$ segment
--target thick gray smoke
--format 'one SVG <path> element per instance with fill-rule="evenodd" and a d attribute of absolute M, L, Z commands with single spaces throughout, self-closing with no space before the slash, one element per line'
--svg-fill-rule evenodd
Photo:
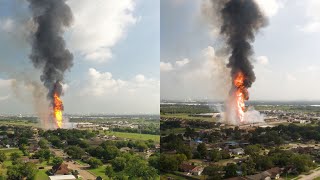
<path fill-rule="evenodd" d="M 245 76 L 244 86 L 248 88 L 252 85 L 256 78 L 253 70 L 253 66 L 249 59 L 253 52 L 252 47 L 250 43 L 254 41 L 256 32 L 262 27 L 265 26 L 267 21 L 254 0 L 233 0 L 225 1 L 221 0 L 218 2 L 224 3 L 223 9 L 221 11 L 222 24 L 221 29 L 221 34 L 226 36 L 228 45 L 231 51 L 231 55 L 227 66 L 231 68 L 231 75 L 234 79 L 238 72 L 242 72 Z M 218 0 L 212 0 L 212 2 L 216 2 Z"/>
<path fill-rule="evenodd" d="M 225 38 L 228 51 L 230 54 L 229 60 L 227 67 L 231 69 L 232 86 L 229 97 L 226 103 L 227 108 L 226 117 L 227 121 L 232 122 L 231 124 L 235 124 L 252 117 L 248 115 L 249 111 L 245 114 L 239 114 L 238 108 L 240 109 L 237 99 L 239 95 L 244 97 L 242 98 L 247 101 L 249 97 L 247 89 L 252 85 L 256 78 L 253 70 L 253 66 L 250 60 L 253 53 L 253 49 L 251 43 L 255 41 L 255 36 L 259 29 L 267 25 L 267 20 L 254 0 L 211 0 L 204 4 L 203 11 L 206 19 L 211 20 L 211 24 L 216 27 L 220 27 L 220 35 Z M 240 72 L 244 77 L 243 82 L 235 84 L 235 79 L 238 77 Z M 239 94 L 235 95 L 235 91 Z"/>
<path fill-rule="evenodd" d="M 30 58 L 35 68 L 39 68 L 42 72 L 40 79 L 48 90 L 47 96 L 49 100 L 52 104 L 53 94 L 56 92 L 60 96 L 62 93 L 62 85 L 59 83 L 63 82 L 65 72 L 70 69 L 73 65 L 73 56 L 67 48 L 65 42 L 63 38 L 63 33 L 65 28 L 69 27 L 72 23 L 73 17 L 70 7 L 66 4 L 65 0 L 28 0 L 33 16 L 33 20 L 37 27 L 37 29 L 32 36 L 32 50 Z"/>

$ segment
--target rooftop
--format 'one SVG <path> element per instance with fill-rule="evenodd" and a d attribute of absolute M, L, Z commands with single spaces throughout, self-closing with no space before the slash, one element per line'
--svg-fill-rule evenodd
<path fill-rule="evenodd" d="M 49 176 L 49 180 L 76 180 L 75 176 L 73 175 L 58 175 L 54 176 Z"/>

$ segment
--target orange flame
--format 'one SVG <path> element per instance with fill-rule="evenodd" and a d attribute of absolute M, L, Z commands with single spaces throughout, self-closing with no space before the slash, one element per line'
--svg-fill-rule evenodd
<path fill-rule="evenodd" d="M 242 122 L 244 121 L 245 102 L 245 100 L 248 100 L 248 93 L 247 89 L 244 84 L 245 76 L 240 70 L 235 77 L 233 82 L 236 89 L 235 92 L 236 108 L 236 112 L 238 117 L 241 123 Z"/>
<path fill-rule="evenodd" d="M 56 121 L 57 126 L 60 128 L 62 127 L 63 123 L 63 118 L 62 114 L 63 108 L 63 103 L 58 94 L 55 91 L 54 96 L 54 100 L 53 109 L 54 117 Z"/>

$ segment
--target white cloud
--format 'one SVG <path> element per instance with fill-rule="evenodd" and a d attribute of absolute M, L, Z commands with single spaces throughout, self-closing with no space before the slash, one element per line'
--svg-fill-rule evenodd
<path fill-rule="evenodd" d="M 160 62 L 160 71 L 169 71 L 173 70 L 173 67 L 171 63 L 169 62 Z"/>
<path fill-rule="evenodd" d="M 153 88 L 158 86 L 159 82 L 150 78 L 146 78 L 144 75 L 140 74 L 136 75 L 132 80 L 128 80 L 114 79 L 111 73 L 109 72 L 101 72 L 93 68 L 90 68 L 88 72 L 88 77 L 89 77 L 85 86 L 82 92 L 83 95 L 102 96 L 106 96 L 118 94 L 123 95 L 123 93 L 133 92 L 137 92 L 143 88 Z"/>
<path fill-rule="evenodd" d="M 74 15 L 74 23 L 69 32 L 68 38 L 70 38 L 69 44 L 73 51 L 78 52 L 85 57 L 85 59 L 98 62 L 104 62 L 112 57 L 112 48 L 120 39 L 124 37 L 129 26 L 136 23 L 137 19 L 133 14 L 135 7 L 135 0 L 123 0 L 119 1 L 109 0 L 96 0 L 93 4 L 91 0 L 70 0 L 66 2 L 70 5 Z"/>
<path fill-rule="evenodd" d="M 10 95 L 5 95 L 7 96 L 2 96 L 0 97 L 0 101 L 3 101 L 9 99 Z"/>
<path fill-rule="evenodd" d="M 11 95 L 10 96 L 11 89 L 11 85 L 14 80 L 12 79 L 0 79 L 0 101 L 3 101 L 9 99 Z"/>
<path fill-rule="evenodd" d="M 85 91 L 84 89 L 85 94 L 91 94 L 94 96 L 100 96 L 106 94 L 113 93 L 117 91 L 123 86 L 124 86 L 125 82 L 121 80 L 117 80 L 112 78 L 112 74 L 108 72 L 100 72 L 93 68 L 90 68 L 88 74 L 89 79 L 88 80 L 88 84 L 86 84 L 86 86 Z"/>
<path fill-rule="evenodd" d="M 297 80 L 295 76 L 293 74 L 287 73 L 286 76 L 287 80 L 292 81 L 296 81 Z"/>
<path fill-rule="evenodd" d="M 314 22 L 312 21 L 308 23 L 301 27 L 300 26 L 300 30 L 307 33 L 311 33 L 318 32 L 320 29 L 320 22 L 316 22 L 316 21 Z"/>
<path fill-rule="evenodd" d="M 176 65 L 179 67 L 181 67 L 189 63 L 190 61 L 190 60 L 186 58 L 182 59 L 184 60 L 176 61 Z"/>
<path fill-rule="evenodd" d="M 135 81 L 141 83 L 145 81 L 145 76 L 141 74 L 139 74 L 135 76 Z"/>
<path fill-rule="evenodd" d="M 162 62 L 161 60 L 160 65 L 160 71 L 164 72 L 169 71 L 175 70 L 181 68 L 186 65 L 190 63 L 190 60 L 187 58 L 183 58 L 185 59 L 175 61 L 175 63 L 173 64 L 169 62 Z"/>
<path fill-rule="evenodd" d="M 226 89 L 228 89 L 230 84 L 230 72 L 226 66 L 226 57 L 220 57 L 216 56 L 214 48 L 210 46 L 203 49 L 200 53 L 200 57 L 193 61 L 188 61 L 188 66 L 185 65 L 181 67 L 176 66 L 169 72 L 161 73 L 161 97 L 164 99 L 177 99 L 181 100 L 186 99 L 202 99 L 206 98 L 213 99 L 223 99 L 228 92 Z"/>
<path fill-rule="evenodd" d="M 87 79 L 77 84 L 76 83 L 70 84 L 70 88 L 64 97 L 66 108 L 68 104 L 72 104 L 72 106 L 68 106 L 68 111 L 77 112 L 81 109 L 81 113 L 85 112 L 112 113 L 130 114 L 143 113 L 143 114 L 150 113 L 159 114 L 160 88 L 160 81 L 155 79 L 149 78 L 142 74 L 135 75 L 126 79 L 117 79 L 109 72 L 102 72 L 94 68 L 90 68 L 87 73 Z"/>
<path fill-rule="evenodd" d="M 0 79 L 0 86 L 1 88 L 5 88 L 10 86 L 13 80 L 14 79 Z"/>
<path fill-rule="evenodd" d="M 14 21 L 14 20 L 10 18 L 5 18 L 7 19 L 0 19 L 0 28 L 2 31 L 9 32 L 13 30 L 15 26 Z"/>
<path fill-rule="evenodd" d="M 256 0 L 257 3 L 266 16 L 271 17 L 277 14 L 280 8 L 282 8 L 284 3 L 286 3 L 282 0 Z"/>
<path fill-rule="evenodd" d="M 269 61 L 267 57 L 265 56 L 258 56 L 257 58 L 257 62 L 262 65 L 265 65 L 269 64 Z"/>
<path fill-rule="evenodd" d="M 305 14 L 308 19 L 309 19 L 306 24 L 301 27 L 300 26 L 300 30 L 307 33 L 311 33 L 320 31 L 320 10 L 319 12 L 320 6 L 320 1 L 318 0 L 306 0 L 305 3 L 306 7 Z"/>

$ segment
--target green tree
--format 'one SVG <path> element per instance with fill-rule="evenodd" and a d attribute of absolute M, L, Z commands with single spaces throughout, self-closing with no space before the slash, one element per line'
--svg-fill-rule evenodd
<path fill-rule="evenodd" d="M 188 159 L 187 158 L 184 154 L 176 154 L 175 157 L 178 161 L 179 165 L 180 164 Z"/>
<path fill-rule="evenodd" d="M 110 166 L 106 166 L 105 173 L 107 176 L 111 178 L 115 176 L 115 173 L 112 167 Z"/>
<path fill-rule="evenodd" d="M 1 151 L 0 152 L 0 162 L 3 163 L 7 158 L 5 153 Z"/>
<path fill-rule="evenodd" d="M 296 170 L 301 173 L 302 172 L 308 172 L 311 168 L 315 166 L 313 162 L 312 161 L 311 157 L 309 155 L 305 155 L 295 154 L 291 157 L 290 156 L 290 160 L 289 160 L 294 167 L 298 169 Z"/>
<path fill-rule="evenodd" d="M 244 151 L 246 152 L 244 153 L 253 157 L 255 157 L 259 155 L 261 151 L 261 149 L 259 145 L 250 145 L 246 147 L 245 147 Z"/>
<path fill-rule="evenodd" d="M 133 180 L 138 179 L 154 179 L 158 176 L 157 171 L 157 170 L 150 166 L 148 166 L 147 162 L 139 157 L 134 157 L 130 159 L 124 171 L 130 177 L 128 178 Z"/>
<path fill-rule="evenodd" d="M 51 135 L 50 138 L 51 139 L 47 139 L 51 142 L 52 145 L 58 148 L 62 148 L 63 146 L 63 145 L 60 138 L 59 137 L 55 135 Z"/>
<path fill-rule="evenodd" d="M 23 178 L 21 173 L 20 171 L 20 167 L 16 166 L 18 165 L 12 165 L 14 166 L 9 166 L 7 169 L 7 179 L 10 180 L 19 180 Z"/>
<path fill-rule="evenodd" d="M 210 157 L 213 162 L 217 162 L 222 159 L 222 156 L 219 150 L 214 149 L 214 150 L 211 151 L 210 156 Z"/>
<path fill-rule="evenodd" d="M 107 160 L 111 160 L 117 157 L 120 153 L 120 151 L 116 146 L 112 145 L 111 146 L 107 146 L 104 151 L 102 157 L 103 155 L 104 160 L 109 161 Z"/>
<path fill-rule="evenodd" d="M 136 145 L 138 149 L 140 152 L 143 152 L 148 149 L 148 146 L 146 145 L 147 144 L 141 141 L 139 141 L 139 143 L 138 141 Z"/>
<path fill-rule="evenodd" d="M 201 158 L 205 158 L 207 155 L 207 149 L 205 143 L 201 143 L 197 146 L 197 150 L 200 155 Z"/>
<path fill-rule="evenodd" d="M 274 165 L 271 158 L 267 156 L 264 156 L 260 155 L 256 157 L 255 156 L 254 161 L 256 165 L 257 170 L 262 171 L 269 169 L 273 167 L 274 167 Z"/>
<path fill-rule="evenodd" d="M 114 171 L 118 172 L 124 170 L 124 169 L 126 166 L 126 158 L 122 157 L 117 157 L 111 161 L 112 166 L 114 170 Z"/>
<path fill-rule="evenodd" d="M 160 159 L 160 155 L 153 155 L 149 157 L 148 161 L 149 165 L 153 167 L 158 170 L 160 169 L 160 164 L 159 163 Z"/>
<path fill-rule="evenodd" d="M 25 178 L 25 179 L 30 180 L 34 179 L 35 176 L 38 170 L 37 169 L 35 164 L 29 163 L 19 163 L 15 165 L 13 165 L 8 167 L 7 172 L 7 179 L 10 180 L 21 180 Z"/>
<path fill-rule="evenodd" d="M 160 156 L 160 170 L 163 171 L 177 171 L 179 167 L 180 164 L 179 163 L 176 157 L 174 156 L 176 155 L 166 155 L 164 154 Z"/>
<path fill-rule="evenodd" d="M 51 153 L 49 149 L 40 149 L 40 150 L 36 152 L 33 156 L 34 157 L 39 159 L 41 158 L 47 160 L 45 161 L 49 161 L 51 156 Z"/>
<path fill-rule="evenodd" d="M 38 146 L 39 144 L 40 148 L 45 149 L 49 148 L 48 147 L 49 142 L 45 139 L 43 138 L 41 138 L 38 143 Z"/>
<path fill-rule="evenodd" d="M 255 169 L 256 165 L 252 158 L 248 158 L 248 160 L 246 162 L 242 163 L 242 167 L 240 167 L 244 169 L 242 169 L 245 174 L 248 175 L 254 174 L 256 171 Z"/>
<path fill-rule="evenodd" d="M 29 152 L 28 152 L 25 144 L 21 144 L 19 147 L 19 150 L 21 150 L 24 156 L 28 156 L 29 154 Z"/>
<path fill-rule="evenodd" d="M 16 162 L 21 156 L 18 152 L 14 152 L 10 154 L 10 160 L 14 162 Z"/>
<path fill-rule="evenodd" d="M 87 162 L 90 166 L 90 168 L 97 168 L 103 164 L 101 160 L 94 157 L 90 158 Z"/>
<path fill-rule="evenodd" d="M 59 157 L 54 157 L 52 160 L 52 165 L 55 166 L 61 164 L 63 161 L 63 159 Z"/>
<path fill-rule="evenodd" d="M 224 168 L 225 170 L 225 178 L 228 178 L 237 176 L 237 165 L 235 164 L 229 164 Z"/>
<path fill-rule="evenodd" d="M 72 157 L 70 158 L 77 159 L 81 159 L 81 158 L 85 153 L 85 151 L 81 148 L 77 146 L 69 146 L 66 150 L 65 148 L 65 152 L 70 156 Z"/>
<path fill-rule="evenodd" d="M 184 154 L 186 155 L 187 159 L 191 159 L 192 157 L 192 151 L 190 147 L 191 146 L 184 145 L 178 148 L 177 149 L 177 153 Z"/>
<path fill-rule="evenodd" d="M 197 134 L 194 129 L 192 129 L 189 127 L 187 127 L 185 131 L 184 136 L 187 137 L 194 139 L 194 138 Z"/>
<path fill-rule="evenodd" d="M 208 180 L 209 179 L 219 180 L 222 179 L 220 172 L 222 171 L 222 168 L 219 166 L 208 166 L 204 168 L 203 173 L 205 175 L 209 176 Z"/>

